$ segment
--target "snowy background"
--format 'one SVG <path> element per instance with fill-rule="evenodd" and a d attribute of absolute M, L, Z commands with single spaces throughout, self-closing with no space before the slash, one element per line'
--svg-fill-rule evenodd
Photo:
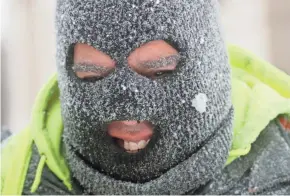
<path fill-rule="evenodd" d="M 36 94 L 49 77 L 55 70 L 55 56 L 54 13 L 55 0 L 1 0 L 1 62 L 2 66 L 1 75 L 1 125 L 5 125 L 15 132 L 26 126 L 29 121 L 31 110 Z M 247 48 L 284 70 L 290 74 L 290 4 L 290 0 L 221 0 L 222 20 L 227 41 L 234 43 Z"/>

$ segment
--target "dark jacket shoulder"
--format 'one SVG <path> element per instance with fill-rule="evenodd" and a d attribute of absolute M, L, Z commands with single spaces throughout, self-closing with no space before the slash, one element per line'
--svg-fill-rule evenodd
<path fill-rule="evenodd" d="M 278 120 L 273 120 L 262 132 L 255 142 L 253 143 L 252 148 L 249 154 L 238 159 L 229 165 L 214 179 L 205 186 L 200 192 L 202 194 L 290 194 L 290 136 L 283 127 L 279 124 Z"/>
<path fill-rule="evenodd" d="M 31 192 L 31 188 L 35 179 L 35 177 L 38 165 L 40 160 L 40 156 L 36 146 L 34 145 L 33 144 L 32 151 L 32 155 L 28 169 L 25 182 L 24 184 L 23 193 L 25 195 L 66 195 L 77 194 L 81 194 L 78 190 L 78 186 L 75 184 L 73 184 L 74 191 L 69 191 L 62 181 L 60 181 L 58 177 L 46 166 L 44 166 L 41 177 L 41 181 L 36 192 L 32 193 Z"/>

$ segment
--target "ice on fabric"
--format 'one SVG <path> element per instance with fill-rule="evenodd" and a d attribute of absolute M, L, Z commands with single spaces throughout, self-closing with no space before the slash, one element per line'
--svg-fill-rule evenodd
<path fill-rule="evenodd" d="M 200 94 L 197 94 L 193 100 L 191 102 L 193 107 L 195 107 L 197 111 L 200 111 L 198 112 L 202 113 L 206 112 L 207 102 L 208 100 L 206 94 L 202 93 L 198 93 Z"/>

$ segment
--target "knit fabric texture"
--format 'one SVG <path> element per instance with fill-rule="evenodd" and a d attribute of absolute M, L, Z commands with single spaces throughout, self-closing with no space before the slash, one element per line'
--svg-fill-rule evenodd
<path fill-rule="evenodd" d="M 181 194 L 198 187 L 206 182 L 222 169 L 227 158 L 232 136 L 232 120 L 233 112 L 231 98 L 230 69 L 226 50 L 219 24 L 218 9 L 218 1 L 214 0 L 181 0 L 177 1 L 159 0 L 134 0 L 130 1 L 116 0 L 59 0 L 57 4 L 56 26 L 57 30 L 57 66 L 64 131 L 63 136 L 67 158 L 73 175 L 88 193 L 97 194 Z M 130 69 L 127 62 L 128 55 L 143 44 L 153 40 L 164 40 L 178 50 L 180 58 L 177 68 L 171 75 L 154 80 L 142 76 Z M 154 136 L 144 151 L 134 155 L 121 151 L 107 134 L 106 129 L 107 124 L 117 120 L 149 120 L 154 126 Z M 101 80 L 95 81 L 83 81 L 77 77 L 73 69 L 74 64 L 73 60 L 74 48 L 75 43 L 84 43 L 90 45 L 108 55 L 116 62 L 117 67 L 113 73 Z"/>

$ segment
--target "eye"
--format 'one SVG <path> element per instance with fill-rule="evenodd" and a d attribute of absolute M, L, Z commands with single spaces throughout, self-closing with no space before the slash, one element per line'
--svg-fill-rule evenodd
<path fill-rule="evenodd" d="M 82 79 L 84 81 L 88 81 L 93 82 L 100 80 L 104 78 L 113 72 L 114 70 L 113 68 L 109 68 L 107 67 L 94 65 L 80 64 L 76 64 L 72 68 L 78 78 Z"/>
<path fill-rule="evenodd" d="M 91 77 L 86 77 L 82 79 L 83 81 L 88 82 L 94 82 L 102 80 L 104 77 L 100 76 L 89 76 Z"/>
<path fill-rule="evenodd" d="M 95 82 L 101 80 L 106 77 L 114 71 L 116 67 L 115 65 L 115 61 L 108 55 L 96 49 L 91 46 L 84 44 L 79 43 L 75 45 L 74 50 L 74 64 L 72 68 L 75 73 L 76 76 L 84 81 L 93 82 Z"/>
<path fill-rule="evenodd" d="M 166 42 L 162 40 L 155 40 L 147 43 L 134 50 L 128 57 L 128 64 L 131 69 L 137 73 L 148 78 L 153 79 L 162 78 L 167 76 L 173 73 L 176 69 L 178 62 L 179 64 L 180 55 L 177 50 L 170 45 Z"/>
<path fill-rule="evenodd" d="M 154 73 L 154 77 L 152 78 L 159 78 L 164 77 L 170 75 L 175 71 L 173 70 L 166 70 L 162 71 L 159 71 Z"/>
<path fill-rule="evenodd" d="M 137 69 L 136 68 L 136 72 L 148 78 L 153 79 L 165 78 L 165 77 L 169 76 L 175 72 L 176 68 L 176 64 L 172 64 L 159 68 L 145 68 L 141 67 Z"/>

